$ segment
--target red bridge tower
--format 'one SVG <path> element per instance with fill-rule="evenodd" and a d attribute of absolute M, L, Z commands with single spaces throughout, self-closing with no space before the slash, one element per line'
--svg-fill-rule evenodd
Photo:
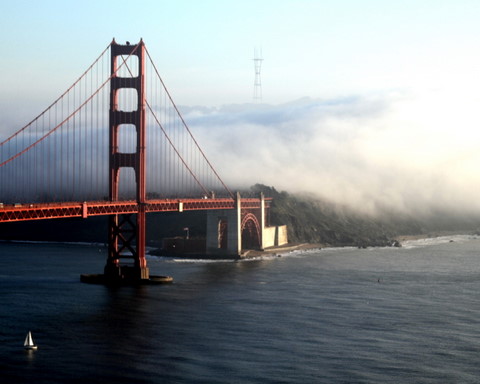
<path fill-rule="evenodd" d="M 145 47 L 142 39 L 137 45 L 119 45 L 113 40 L 111 47 L 111 75 L 109 127 L 110 150 L 109 161 L 109 199 L 113 202 L 119 200 L 119 185 L 121 168 L 132 167 L 135 173 L 136 193 L 136 201 L 138 205 L 138 214 L 117 214 L 109 217 L 109 242 L 107 263 L 105 267 L 105 277 L 110 280 L 128 280 L 149 279 L 149 271 L 146 264 L 145 251 L 146 214 L 145 210 L 146 196 L 146 158 L 145 153 L 146 145 L 145 141 L 146 133 L 145 102 Z M 136 153 L 125 153 L 119 152 L 119 132 L 124 124 L 134 125 L 136 130 Z M 137 91 L 137 109 L 132 111 L 120 110 L 118 105 L 119 93 L 122 89 L 132 89 Z M 128 68 L 131 77 L 121 77 L 117 75 L 118 68 L 126 58 L 133 56 L 138 58 L 138 73 L 136 77 Z M 122 264 L 121 260 L 128 261 Z"/>

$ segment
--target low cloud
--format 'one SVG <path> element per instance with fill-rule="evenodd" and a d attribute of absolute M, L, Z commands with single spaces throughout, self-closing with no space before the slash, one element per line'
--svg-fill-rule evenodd
<path fill-rule="evenodd" d="M 386 208 L 411 213 L 442 209 L 457 211 L 480 211 L 480 205 L 476 192 L 480 184 L 477 167 L 480 162 L 480 132 L 475 127 L 479 126 L 480 120 L 474 113 L 474 103 L 461 102 L 447 94 L 433 93 L 418 95 L 399 92 L 386 93 L 326 100 L 306 98 L 282 105 L 251 104 L 222 106 L 218 108 L 188 107 L 180 108 L 187 122 L 207 155 L 227 184 L 235 188 L 244 188 L 258 182 L 291 192 L 307 192 L 338 203 L 350 205 L 364 211 L 372 212 Z"/>

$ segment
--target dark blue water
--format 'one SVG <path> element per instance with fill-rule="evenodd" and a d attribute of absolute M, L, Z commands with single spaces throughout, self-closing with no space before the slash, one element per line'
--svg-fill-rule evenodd
<path fill-rule="evenodd" d="M 176 282 L 171 285 L 116 289 L 79 283 L 79 273 L 101 273 L 105 259 L 104 249 L 94 246 L 38 244 L 0 244 L 0 375 L 2 383 L 86 383 L 468 383 L 479 382 L 480 371 L 480 239 L 457 235 L 452 243 L 445 239 L 412 242 L 400 249 L 343 249 L 300 252 L 260 260 L 236 262 L 186 262 L 149 258 L 150 273 L 172 275 Z M 32 353 L 23 350 L 23 340 L 29 329 L 40 348 Z"/>

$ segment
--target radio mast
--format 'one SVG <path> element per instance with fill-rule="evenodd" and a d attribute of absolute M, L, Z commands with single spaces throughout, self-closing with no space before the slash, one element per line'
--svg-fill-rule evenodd
<path fill-rule="evenodd" d="M 253 96 L 254 102 L 261 102 L 262 98 L 261 74 L 261 65 L 263 60 L 262 56 L 262 52 L 261 48 L 259 49 L 255 48 L 254 51 L 254 57 L 253 62 L 254 60 L 255 75 L 254 88 L 254 92 Z"/>

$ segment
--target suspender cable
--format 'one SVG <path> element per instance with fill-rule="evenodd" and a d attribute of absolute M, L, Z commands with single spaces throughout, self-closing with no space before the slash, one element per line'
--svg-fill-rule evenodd
<path fill-rule="evenodd" d="M 158 71 L 147 49 L 145 48 L 146 53 L 153 67 L 155 72 L 165 91 L 165 92 L 169 99 L 171 103 L 182 123 L 185 128 L 189 134 L 208 165 L 222 185 L 229 194 L 231 198 L 234 198 L 234 194 L 231 191 L 226 185 L 220 177 L 212 165 L 209 161 L 197 142 L 193 136 L 188 126 L 184 120 L 172 98 L 161 77 L 160 76 Z"/>
<path fill-rule="evenodd" d="M 75 87 L 90 70 L 99 60 L 107 51 L 110 47 L 112 43 L 110 43 L 93 63 L 89 67 L 68 89 L 49 106 L 39 115 L 34 119 L 22 128 L 0 143 L 0 147 L 6 143 L 22 132 L 30 126 L 39 118 L 43 115 L 58 102 L 66 95 L 70 92 L 71 89 Z"/>
<path fill-rule="evenodd" d="M 112 77 L 114 77 L 116 73 L 114 73 L 106 80 L 102 84 L 96 91 L 77 108 L 71 113 L 60 123 L 53 128 L 40 138 L 21 151 L 12 156 L 8 159 L 0 163 L 0 168 L 6 164 L 22 155 L 27 152 L 48 137 L 62 126 L 73 118 L 73 125 L 75 129 L 75 117 L 78 112 L 99 93 L 102 88 L 107 84 L 108 84 Z M 117 71 L 122 67 L 125 61 L 118 67 Z M 21 131 L 22 131 L 26 128 L 24 127 Z M 5 142 L 10 140 L 9 138 Z M 14 137 L 15 135 L 11 136 Z"/>

